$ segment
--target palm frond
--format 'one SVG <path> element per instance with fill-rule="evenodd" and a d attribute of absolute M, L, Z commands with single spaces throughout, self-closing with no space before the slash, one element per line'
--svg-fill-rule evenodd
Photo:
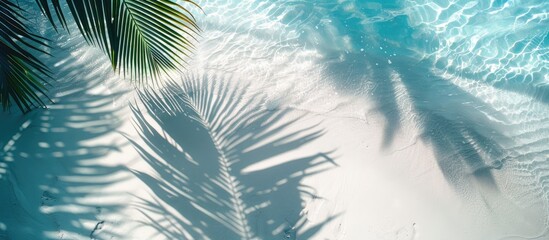
<path fill-rule="evenodd" d="M 22 112 L 30 111 L 34 107 L 45 105 L 42 98 L 45 94 L 45 87 L 46 79 L 51 77 L 48 69 L 33 53 L 40 52 L 48 54 L 39 48 L 42 46 L 47 46 L 46 39 L 31 33 L 23 21 L 25 20 L 21 13 L 23 10 L 16 4 L 8 0 L 0 0 L 0 36 L 0 104 L 5 112 L 9 109 L 13 100 Z"/>
<path fill-rule="evenodd" d="M 189 52 L 193 49 L 194 36 L 198 34 L 199 28 L 191 12 L 181 5 L 170 0 L 66 0 L 72 16 L 75 20 L 76 24 L 88 43 L 100 47 L 110 59 L 114 69 L 137 80 L 142 80 L 148 78 L 157 79 L 159 75 L 170 70 L 176 70 L 185 65 Z M 54 10 L 62 26 L 66 28 L 66 19 L 63 13 L 61 3 L 57 0 L 36 0 L 41 9 L 50 21 L 55 25 L 54 16 Z M 199 8 L 197 4 L 189 0 L 183 1 Z"/>

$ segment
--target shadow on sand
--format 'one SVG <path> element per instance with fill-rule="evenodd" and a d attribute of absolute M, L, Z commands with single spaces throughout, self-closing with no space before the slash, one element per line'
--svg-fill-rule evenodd
<path fill-rule="evenodd" d="M 533 167 L 530 160 L 534 157 L 546 159 L 548 138 L 549 126 L 540 122 L 549 120 L 547 117 L 530 116 L 518 117 L 521 121 L 511 120 L 492 104 L 495 96 L 484 96 L 482 86 L 505 93 L 521 95 L 530 100 L 521 106 L 507 106 L 525 112 L 532 112 L 536 110 L 527 106 L 546 106 L 549 93 L 546 84 L 535 84 L 543 81 L 543 72 L 531 72 L 525 71 L 521 74 L 513 74 L 501 65 L 502 69 L 498 69 L 498 75 L 505 75 L 505 81 L 494 81 L 494 73 L 486 72 L 469 73 L 466 69 L 452 69 L 443 61 L 459 60 L 460 54 L 428 58 L 440 48 L 441 41 L 438 36 L 425 31 L 421 26 L 411 26 L 410 14 L 402 1 L 386 0 L 348 1 L 341 3 L 330 1 L 283 1 L 285 8 L 291 8 L 293 13 L 281 19 L 286 25 L 297 26 L 301 42 L 305 45 L 310 45 L 322 55 L 318 63 L 327 79 L 331 79 L 338 89 L 354 95 L 364 96 L 372 100 L 376 111 L 385 120 L 382 149 L 390 150 L 407 120 L 413 119 L 422 140 L 433 147 L 441 170 L 448 182 L 460 192 L 472 190 L 477 187 L 468 182 L 479 183 L 497 191 L 492 172 L 505 166 L 505 162 L 526 159 L 525 167 L 537 172 L 548 172 L 548 168 L 535 162 Z M 545 35 L 541 34 L 534 43 L 519 43 L 534 48 L 542 44 Z M 466 89 L 452 82 L 456 77 L 470 89 Z M 501 96 L 501 103 L 506 104 L 506 96 Z M 532 142 L 524 145 L 520 142 Z"/>
<path fill-rule="evenodd" d="M 123 105 L 116 106 L 115 102 L 126 92 L 110 89 L 124 89 L 119 87 L 113 87 L 110 78 L 113 74 L 107 59 L 99 52 L 86 45 L 82 38 L 66 35 L 57 35 L 53 33 L 49 35 L 58 37 L 52 54 L 56 57 L 45 59 L 47 65 L 51 66 L 55 79 L 51 92 L 55 102 L 46 109 L 37 109 L 21 118 L 22 126 L 0 151 L 0 165 L 6 168 L 5 174 L 0 175 L 1 206 L 0 219 L 7 222 L 4 227 L 6 239 L 71 239 L 94 238 L 94 229 L 102 221 L 101 217 L 103 213 L 114 211 L 123 203 L 100 201 L 105 204 L 91 205 L 85 200 L 90 196 L 101 192 L 102 188 L 122 179 L 117 174 L 124 169 L 121 165 L 114 164 L 107 166 L 97 161 L 110 153 L 118 151 L 121 146 L 119 142 L 97 142 L 101 138 L 114 132 L 120 125 L 118 114 Z M 113 197 L 104 193 L 103 197 Z M 0 239 L 4 237 L 0 232 Z M 104 236 L 119 237 L 113 235 Z"/>
<path fill-rule="evenodd" d="M 452 186 L 461 188 L 468 180 L 470 175 L 493 188 L 497 189 L 490 171 L 500 168 L 508 155 L 499 141 L 508 141 L 498 129 L 493 127 L 491 117 L 501 117 L 496 109 L 433 72 L 433 63 L 419 57 L 415 49 L 429 50 L 437 45 L 436 40 L 418 34 L 413 27 L 409 26 L 407 16 L 396 14 L 401 6 L 395 1 L 375 1 L 379 8 L 371 8 L 372 4 L 358 4 L 356 9 L 361 9 L 360 14 L 353 15 L 342 7 L 332 3 L 327 5 L 330 15 L 331 25 L 337 27 L 337 33 L 328 36 L 346 36 L 350 50 L 334 49 L 332 44 L 319 44 L 324 57 L 319 63 L 324 69 L 325 74 L 338 87 L 353 94 L 363 95 L 374 101 L 375 109 L 385 120 L 382 148 L 389 150 L 403 127 L 402 123 L 412 118 L 420 131 L 421 138 L 434 147 L 441 171 Z M 338 39 L 325 39 L 328 43 Z M 329 31 L 322 28 L 314 31 Z M 408 106 L 403 110 L 403 103 Z M 395 14 L 389 14 L 393 9 Z"/>
<path fill-rule="evenodd" d="M 323 56 L 319 63 L 327 77 L 340 89 L 372 99 L 376 111 L 385 120 L 382 150 L 390 150 L 404 127 L 411 126 L 418 129 L 418 138 L 433 148 L 441 173 L 458 194 L 467 198 L 477 200 L 492 212 L 497 207 L 502 213 L 517 208 L 517 213 L 524 214 L 524 209 L 536 204 L 547 212 L 549 208 L 546 201 L 548 195 L 546 176 L 549 171 L 547 164 L 549 133 L 548 117 L 543 115 L 547 110 L 549 94 L 545 85 L 536 83 L 543 82 L 541 74 L 526 71 L 521 74 L 508 74 L 503 82 L 490 81 L 490 72 L 467 73 L 467 68 L 462 70 L 447 68 L 443 60 L 452 60 L 453 56 L 442 56 L 436 63 L 433 58 L 425 57 L 421 53 L 434 53 L 439 45 L 437 38 L 422 32 L 420 27 L 411 27 L 407 14 L 392 10 L 400 7 L 396 1 L 375 1 L 380 8 L 369 9 L 366 2 L 364 8 L 355 7 L 361 14 L 352 14 L 342 7 L 331 6 L 328 17 L 338 33 L 326 36 L 345 36 L 350 50 L 330 48 L 333 44 L 319 43 L 327 49 L 320 49 Z M 505 174 L 516 174 L 516 186 L 510 187 L 508 182 L 504 187 L 495 179 L 498 170 L 506 170 Z M 510 194 L 508 189 L 516 187 L 515 193 Z M 507 71 L 504 64 L 499 73 Z M 404 126 L 406 122 L 413 124 Z"/>
<path fill-rule="evenodd" d="M 335 163 L 329 156 L 331 152 L 318 152 L 297 158 L 286 154 L 312 142 L 324 133 L 315 126 L 296 130 L 295 126 L 299 119 L 287 120 L 288 110 L 266 110 L 261 107 L 264 100 L 260 94 L 249 95 L 246 86 L 237 85 L 236 81 L 197 76 L 183 79 L 182 84 L 171 82 L 160 91 L 142 91 L 139 95 L 144 107 L 133 105 L 134 123 L 145 144 L 130 139 L 139 153 L 154 170 L 154 174 L 134 172 L 154 193 L 155 201 L 143 200 L 140 207 L 143 213 L 152 219 L 146 224 L 152 224 L 163 237 L 170 239 L 190 238 L 201 239 L 309 239 L 327 222 L 336 216 L 314 224 L 307 224 L 307 213 L 302 212 L 305 197 L 318 199 L 315 190 L 301 183 L 305 177 L 320 173 L 333 167 Z M 152 121 L 147 120 L 145 112 L 151 117 Z"/>

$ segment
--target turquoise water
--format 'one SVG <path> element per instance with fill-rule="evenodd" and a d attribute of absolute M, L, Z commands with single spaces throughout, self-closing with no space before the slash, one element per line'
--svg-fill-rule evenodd
<path fill-rule="evenodd" d="M 270 1 L 208 1 L 203 3 L 207 18 L 213 21 L 223 22 L 228 21 L 233 22 L 234 27 L 247 28 L 253 34 L 269 34 L 260 33 L 261 29 L 254 28 L 252 23 L 259 24 L 269 21 L 279 22 L 282 32 L 278 37 L 280 41 L 296 40 L 305 48 L 318 50 L 326 59 L 342 53 L 356 57 L 352 61 L 366 59 L 384 65 L 390 60 L 404 57 L 428 62 L 424 67 L 432 67 L 456 75 L 483 82 L 499 88 L 533 96 L 537 100 L 548 102 L 547 96 L 548 26 L 547 11 L 549 4 L 545 1 L 415 1 L 411 0 L 391 1 Z M 235 25 L 239 23 L 251 25 L 245 26 Z M 259 14 L 261 18 L 250 14 Z"/>

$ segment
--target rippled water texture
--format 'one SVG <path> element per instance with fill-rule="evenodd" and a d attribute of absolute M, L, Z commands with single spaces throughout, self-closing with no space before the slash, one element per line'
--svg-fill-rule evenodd
<path fill-rule="evenodd" d="M 421 139 L 434 147 L 440 168 L 448 182 L 460 193 L 467 197 L 473 196 L 476 188 L 490 189 L 508 196 L 519 206 L 538 205 L 547 211 L 549 192 L 549 80 L 548 63 L 549 38 L 548 1 L 494 0 L 473 1 L 459 0 L 387 0 L 371 1 L 347 0 L 283 1 L 239 0 L 235 1 L 202 1 L 206 14 L 203 24 L 205 32 L 203 48 L 213 45 L 220 46 L 204 55 L 198 54 L 196 64 L 206 69 L 221 69 L 233 73 L 237 72 L 254 77 L 259 81 L 278 80 L 272 90 L 282 89 L 282 81 L 301 89 L 303 102 L 318 97 L 310 94 L 319 82 L 333 86 L 333 94 L 343 93 L 366 98 L 374 102 L 378 113 L 385 119 L 384 146 L 389 147 L 406 123 L 411 123 L 421 131 Z M 348 112 L 349 117 L 365 118 L 358 108 Z M 337 106 L 330 107 L 329 103 L 318 110 L 325 112 L 336 110 Z M 473 181 L 467 180 L 466 176 L 473 176 Z M 210 44 L 217 41 L 223 44 Z"/>

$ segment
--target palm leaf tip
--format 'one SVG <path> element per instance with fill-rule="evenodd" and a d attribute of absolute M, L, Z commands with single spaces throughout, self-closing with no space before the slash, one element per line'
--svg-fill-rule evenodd
<path fill-rule="evenodd" d="M 78 28 L 88 43 L 100 47 L 110 59 L 113 69 L 138 80 L 149 78 L 156 79 L 163 73 L 173 70 L 177 70 L 185 66 L 186 61 L 193 49 L 193 45 L 200 30 L 192 13 L 184 6 L 171 0 L 97 0 L 93 1 L 65 0 Z M 59 0 L 36 0 L 48 19 L 53 23 L 53 11 L 59 4 Z M 63 13 L 55 11 L 61 24 L 65 21 Z M 186 0 L 186 6 L 199 7 L 195 2 Z"/>

